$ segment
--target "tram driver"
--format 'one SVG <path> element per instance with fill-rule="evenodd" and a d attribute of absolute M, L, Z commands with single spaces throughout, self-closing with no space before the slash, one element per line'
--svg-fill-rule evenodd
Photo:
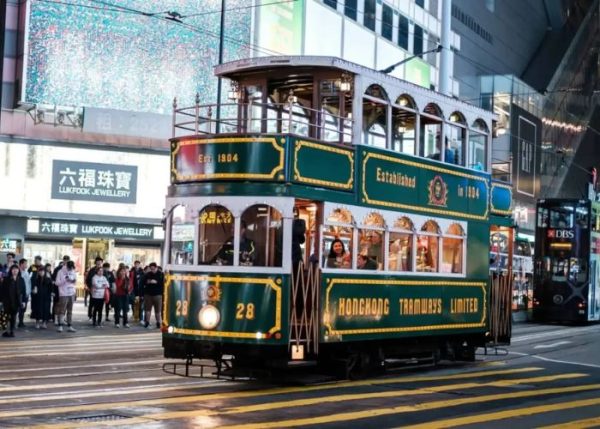
<path fill-rule="evenodd" d="M 246 222 L 242 220 L 241 222 L 240 235 L 239 264 L 245 266 L 250 266 L 254 265 L 256 247 L 254 241 L 246 236 L 247 226 Z M 211 259 L 210 263 L 213 265 L 233 265 L 234 243 L 234 238 L 233 233 L 223 244 L 215 256 Z"/>

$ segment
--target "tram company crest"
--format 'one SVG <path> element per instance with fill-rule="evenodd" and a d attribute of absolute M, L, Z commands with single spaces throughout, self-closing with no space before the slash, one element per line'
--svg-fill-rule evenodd
<path fill-rule="evenodd" d="M 447 185 L 444 181 L 441 176 L 437 175 L 429 182 L 428 188 L 429 192 L 429 197 L 428 202 L 430 205 L 443 206 L 445 207 L 447 204 L 447 196 L 448 192 Z"/>

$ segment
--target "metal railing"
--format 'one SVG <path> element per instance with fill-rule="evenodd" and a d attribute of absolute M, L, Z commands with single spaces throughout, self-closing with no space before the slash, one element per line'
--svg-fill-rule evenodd
<path fill-rule="evenodd" d="M 353 139 L 353 119 L 336 115 L 323 108 L 318 110 L 303 106 L 295 102 L 281 103 L 220 103 L 221 118 L 216 117 L 217 104 L 200 104 L 200 97 L 197 93 L 194 106 L 179 107 L 175 98 L 173 104 L 173 137 L 192 134 L 197 135 L 236 133 L 240 134 L 253 133 L 287 133 L 314 138 L 329 142 L 351 144 Z"/>

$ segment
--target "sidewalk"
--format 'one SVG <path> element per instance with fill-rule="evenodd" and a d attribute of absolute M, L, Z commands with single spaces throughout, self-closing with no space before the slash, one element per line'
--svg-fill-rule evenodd
<path fill-rule="evenodd" d="M 161 331 L 156 328 L 154 314 L 152 314 L 153 323 L 150 324 L 148 328 L 144 328 L 139 321 L 132 318 L 131 311 L 128 314 L 128 323 L 131 328 L 123 328 L 121 323 L 120 328 L 116 328 L 114 322 L 114 311 L 112 308 L 109 314 L 110 321 L 104 321 L 105 313 L 103 310 L 103 327 L 99 328 L 94 328 L 88 318 L 88 309 L 84 305 L 83 298 L 78 298 L 73 307 L 73 311 L 72 326 L 78 331 L 75 333 L 67 332 L 66 326 L 63 333 L 57 332 L 57 327 L 52 323 L 48 324 L 46 329 L 36 329 L 34 320 L 29 318 L 30 308 L 28 307 L 24 320 L 25 328 L 19 328 L 15 329 L 15 337 L 31 339 L 38 338 L 42 339 L 51 338 L 63 335 L 70 336 L 81 334 L 86 335 L 94 335 L 98 334 L 109 335 L 123 333 L 127 333 L 140 332 L 149 333 L 153 332 L 159 335 Z"/>

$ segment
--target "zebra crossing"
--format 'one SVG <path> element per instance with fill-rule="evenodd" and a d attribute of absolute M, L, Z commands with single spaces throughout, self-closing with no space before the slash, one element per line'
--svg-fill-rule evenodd
<path fill-rule="evenodd" d="M 64 336 L 53 339 L 25 340 L 0 343 L 0 427 L 57 428 L 124 427 L 280 428 L 291 427 L 410 427 L 423 428 L 476 426 L 486 422 L 516 423 L 520 427 L 595 427 L 600 423 L 600 384 L 598 379 L 585 368 L 561 373 L 542 366 L 518 366 L 497 362 L 493 364 L 474 364 L 466 368 L 448 367 L 414 373 L 394 374 L 372 379 L 297 386 L 278 386 L 255 382 L 237 382 L 209 379 L 184 378 L 164 373 L 160 334 L 156 331 L 120 332 L 119 335 L 107 334 Z M 560 410 L 577 410 L 578 419 L 569 421 Z"/>

